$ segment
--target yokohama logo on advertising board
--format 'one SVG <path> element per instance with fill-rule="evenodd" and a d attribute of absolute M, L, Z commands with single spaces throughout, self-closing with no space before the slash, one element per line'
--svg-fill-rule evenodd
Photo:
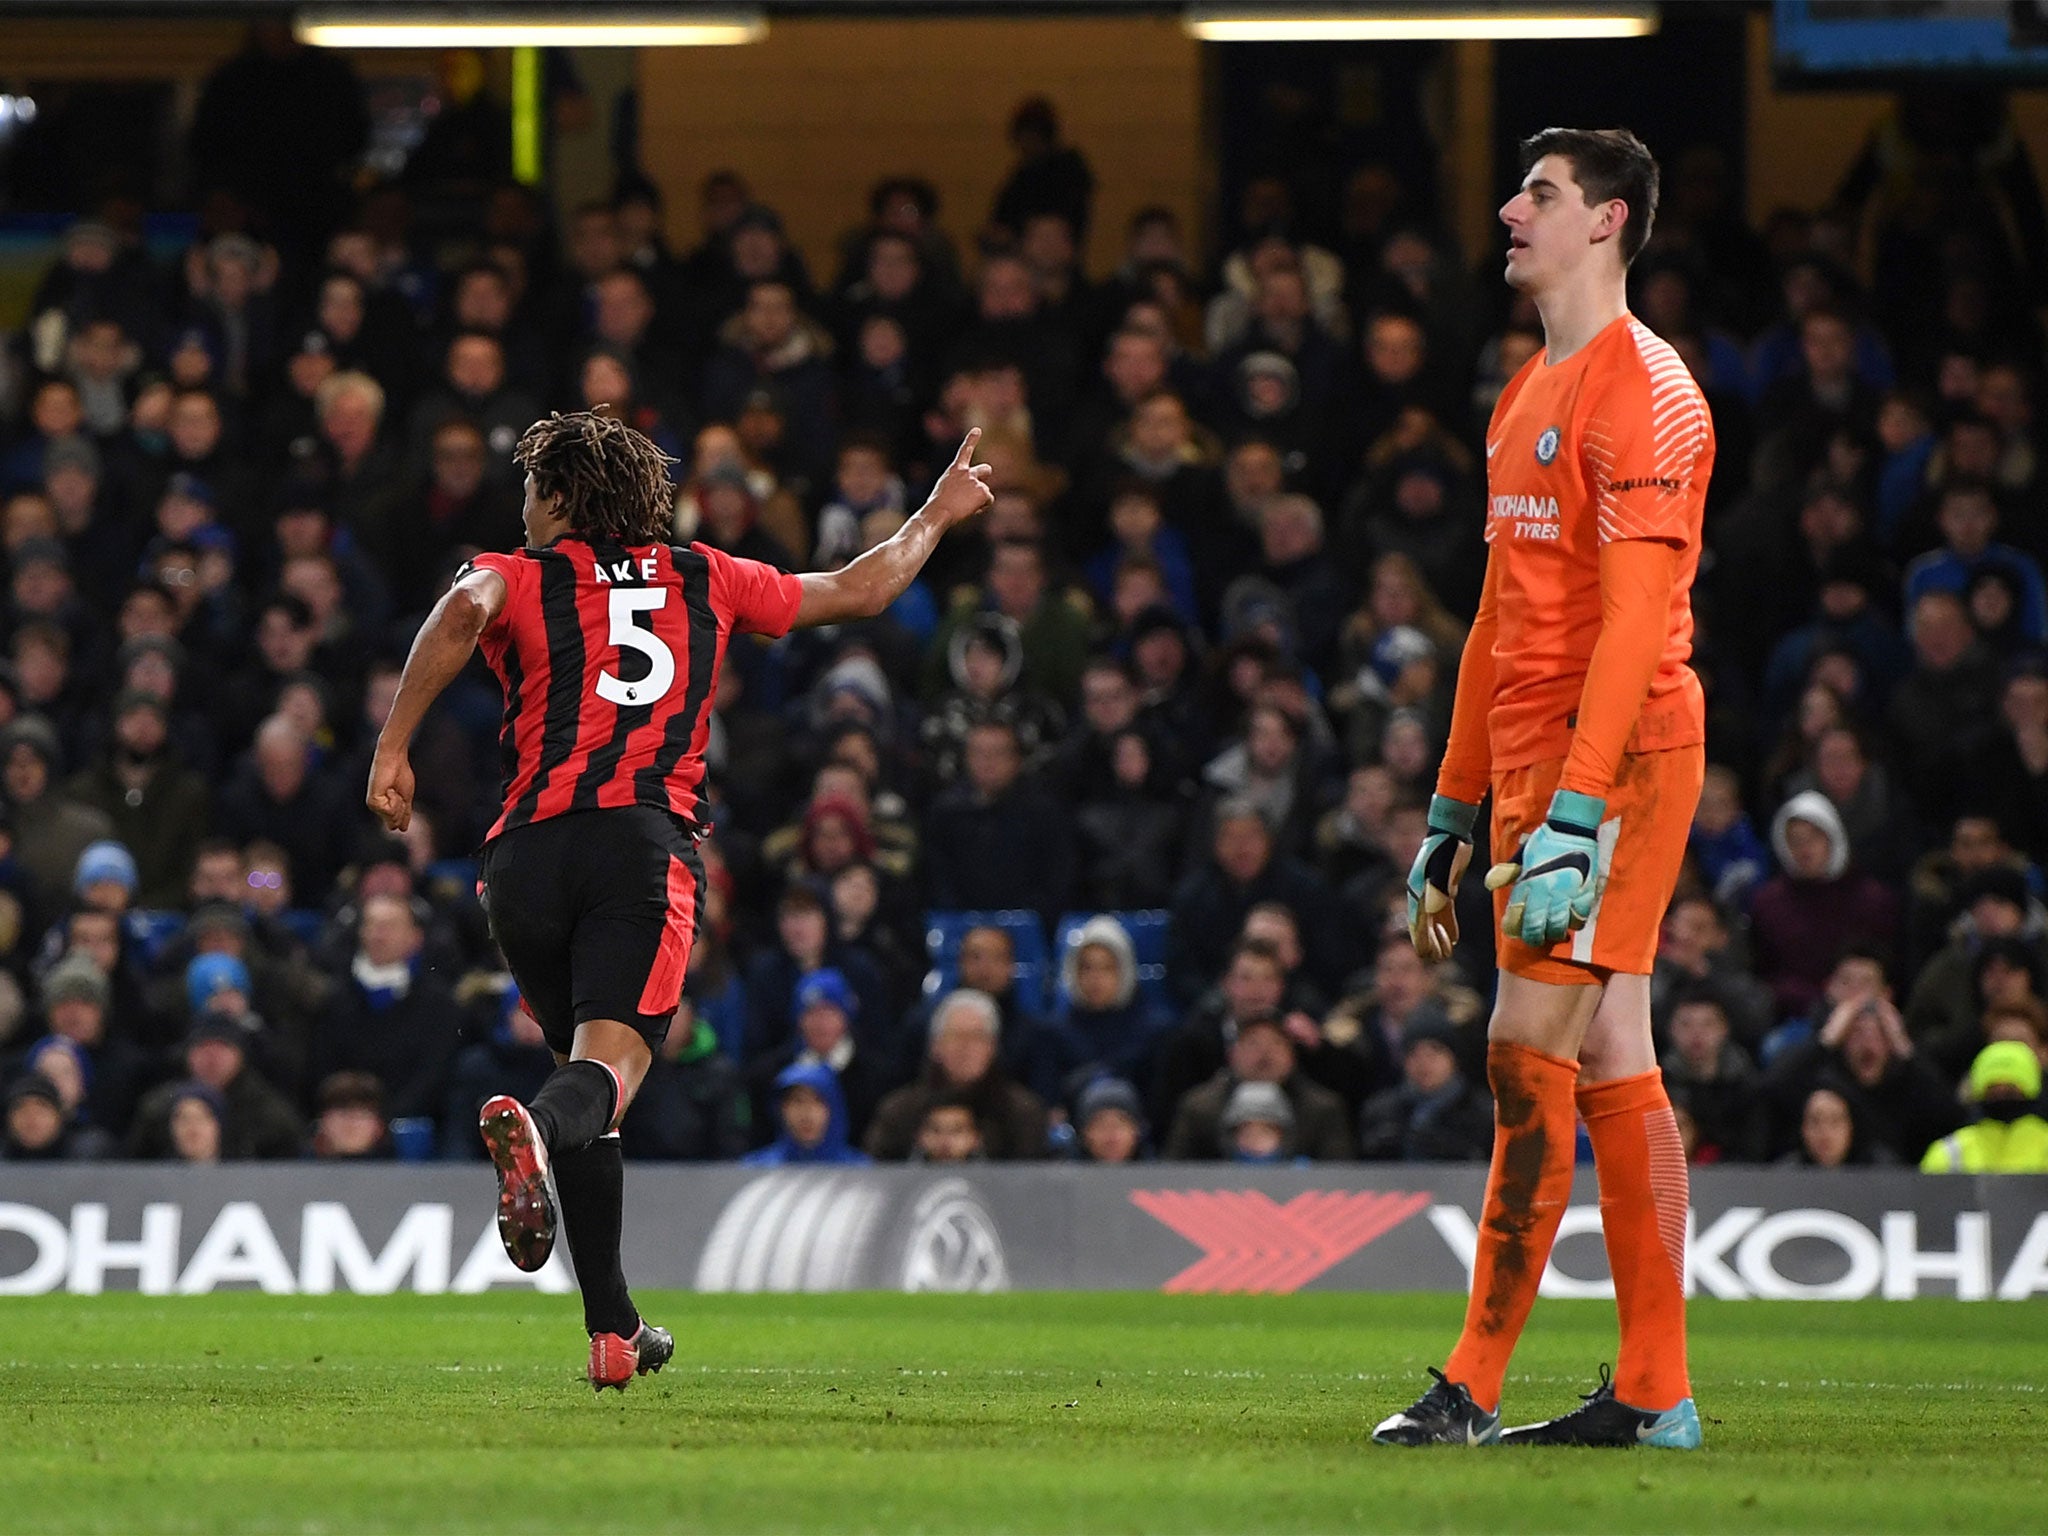
<path fill-rule="evenodd" d="M 1158 1289 L 1176 1292 L 1335 1290 L 1462 1292 L 1468 1281 L 1485 1168 L 1351 1165 L 1276 1170 L 1193 1164 L 1116 1167 L 964 1165 L 757 1171 L 730 1166 L 648 1165 L 629 1170 L 625 1263 L 635 1285 L 724 1291 Z M 574 1284 L 561 1255 L 531 1277 L 507 1264 L 494 1231 L 491 1174 L 483 1164 L 333 1168 L 304 1165 L 10 1167 L 0 1190 L 0 1295 L 130 1289 L 168 1296 L 242 1287 L 282 1293 L 471 1292 L 507 1284 L 560 1293 Z M 1688 1291 L 1705 1297 L 1827 1300 L 1930 1295 L 2013 1301 L 2048 1292 L 2048 1178 L 1940 1178 L 1899 1171 L 1712 1170 L 1695 1174 L 1688 1251 Z M 1610 1297 L 1595 1185 L 1584 1175 L 1563 1218 L 1542 1295 Z"/>

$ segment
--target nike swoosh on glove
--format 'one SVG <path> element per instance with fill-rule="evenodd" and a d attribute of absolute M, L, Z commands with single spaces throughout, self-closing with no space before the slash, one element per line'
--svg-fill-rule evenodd
<path fill-rule="evenodd" d="M 1598 831 L 1604 812 L 1604 800 L 1560 788 L 1553 797 L 1546 819 L 1523 843 L 1518 861 L 1495 864 L 1485 879 L 1489 891 L 1512 885 L 1501 932 L 1535 948 L 1549 948 L 1589 922 L 1603 883 L 1598 872 Z"/>
<path fill-rule="evenodd" d="M 1448 959 L 1459 934 L 1454 902 L 1457 886 L 1470 861 L 1477 806 L 1438 795 L 1431 801 L 1425 838 L 1410 871 L 1407 884 L 1407 917 L 1412 946 L 1423 959 L 1434 962 Z"/>

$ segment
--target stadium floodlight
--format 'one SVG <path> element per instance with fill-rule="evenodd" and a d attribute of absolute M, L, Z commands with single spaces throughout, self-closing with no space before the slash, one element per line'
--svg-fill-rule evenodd
<path fill-rule="evenodd" d="M 1657 5 L 1595 5 L 1548 8 L 1533 5 L 1495 6 L 1478 5 L 1334 6 L 1300 10 L 1253 7 L 1191 7 L 1184 15 L 1186 30 L 1197 39 L 1212 42 L 1326 42 L 1347 41 L 1596 39 L 1646 36 L 1659 29 Z"/>
<path fill-rule="evenodd" d="M 483 8 L 355 5 L 312 7 L 297 12 L 293 32 L 303 43 L 334 48 L 463 48 L 578 46 L 654 47 L 735 45 L 760 41 L 767 33 L 766 15 L 758 8 L 703 10 L 594 5 L 530 10 L 515 6 Z"/>

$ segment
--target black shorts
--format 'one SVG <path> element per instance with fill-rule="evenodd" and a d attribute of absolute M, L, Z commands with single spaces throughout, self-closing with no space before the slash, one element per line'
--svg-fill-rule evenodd
<path fill-rule="evenodd" d="M 679 1003 L 703 888 L 703 870 L 691 832 L 681 818 L 653 807 L 631 806 L 565 814 L 507 830 L 485 847 L 479 891 L 493 935 L 524 1000 L 553 1051 L 567 1055 L 578 1024 L 603 1018 L 629 1023 L 658 1051 Z"/>

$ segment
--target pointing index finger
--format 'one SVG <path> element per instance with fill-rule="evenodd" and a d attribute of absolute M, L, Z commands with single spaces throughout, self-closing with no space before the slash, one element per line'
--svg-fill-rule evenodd
<path fill-rule="evenodd" d="M 969 428 L 953 463 L 955 468 L 966 468 L 971 462 L 972 453 L 981 435 L 981 427 Z"/>

